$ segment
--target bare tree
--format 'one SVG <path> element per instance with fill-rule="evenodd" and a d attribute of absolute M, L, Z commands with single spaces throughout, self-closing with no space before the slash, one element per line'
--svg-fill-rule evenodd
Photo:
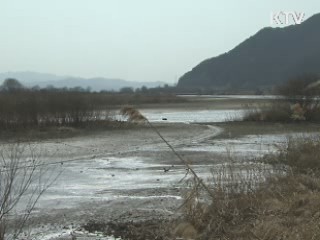
<path fill-rule="evenodd" d="M 56 179 L 59 174 L 51 174 L 53 173 L 48 165 L 41 162 L 39 158 L 39 152 L 32 145 L 24 144 L 9 144 L 5 146 L 2 146 L 0 152 L 0 185 L 0 240 L 9 239 L 15 239 L 20 235 L 37 203 L 40 198 L 43 194 Z"/>
<path fill-rule="evenodd" d="M 292 106 L 293 114 L 293 118 L 308 120 L 319 121 L 320 119 L 320 76 L 316 75 L 305 75 L 303 76 L 299 76 L 291 79 L 287 82 L 279 87 L 278 87 L 277 91 L 280 95 L 284 96 L 286 100 L 293 104 Z"/>

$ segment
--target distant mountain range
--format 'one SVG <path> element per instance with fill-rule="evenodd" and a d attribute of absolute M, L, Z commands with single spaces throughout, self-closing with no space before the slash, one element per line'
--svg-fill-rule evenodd
<path fill-rule="evenodd" d="M 320 14 L 316 14 L 301 24 L 280 28 L 273 28 L 269 27 L 263 29 L 253 36 L 246 40 L 229 52 L 213 58 L 204 61 L 183 76 L 179 80 L 178 87 L 189 88 L 197 87 L 219 89 L 246 89 L 269 88 L 282 83 L 292 77 L 305 74 L 320 74 Z"/>
<path fill-rule="evenodd" d="M 92 91 L 111 90 L 117 91 L 124 87 L 132 87 L 133 89 L 140 88 L 145 85 L 148 88 L 162 86 L 166 83 L 162 82 L 140 82 L 128 81 L 120 79 L 96 78 L 85 78 L 66 76 L 59 76 L 51 74 L 40 73 L 34 72 L 8 72 L 4 73 L 0 73 L 0 82 L 8 78 L 14 78 L 20 81 L 23 85 L 27 87 L 38 86 L 42 88 L 46 87 L 50 85 L 57 88 L 61 88 L 65 87 L 70 88 L 79 86 L 85 88 L 90 87 Z"/>

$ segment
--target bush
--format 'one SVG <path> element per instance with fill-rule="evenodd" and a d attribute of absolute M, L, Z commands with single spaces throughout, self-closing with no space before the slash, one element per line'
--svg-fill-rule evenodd
<path fill-rule="evenodd" d="M 1 168 L 0 175 L 0 240 L 22 239 L 19 237 L 26 226 L 28 221 L 36 207 L 36 205 L 40 198 L 45 192 L 55 181 L 59 176 L 61 172 L 58 168 L 52 165 L 45 164 L 40 158 L 40 149 L 39 149 L 28 144 L 2 144 L 0 147 L 0 164 Z"/>
<path fill-rule="evenodd" d="M 108 108 L 103 96 L 87 93 L 80 93 L 76 92 L 72 93 L 58 92 L 41 92 L 19 91 L 21 92 L 1 93 L 0 96 L 0 128 L 4 129 L 8 128 L 12 128 L 40 126 L 74 126 L 94 120 L 104 120 L 108 118 Z"/>
<path fill-rule="evenodd" d="M 285 103 L 281 102 L 283 103 L 275 103 L 270 106 L 265 107 L 261 108 L 247 109 L 245 112 L 243 119 L 245 121 L 257 121 L 278 122 L 289 122 L 293 120 L 292 117 L 292 111 L 289 103 Z"/>
<path fill-rule="evenodd" d="M 280 164 L 283 164 L 290 167 L 294 173 L 312 174 L 311 175 L 317 174 L 317 176 L 320 172 L 320 138 L 289 138 L 287 142 L 287 146 L 281 150 L 280 155 L 276 157 Z"/>
<path fill-rule="evenodd" d="M 301 120 L 314 121 L 320 121 L 320 77 L 316 75 L 306 75 L 291 79 L 286 83 L 278 88 L 277 91 L 280 94 L 285 97 L 285 98 L 293 107 L 294 112 L 293 113 L 293 117 L 297 116 Z"/>
<path fill-rule="evenodd" d="M 319 227 L 320 213 L 320 139 L 302 139 L 290 138 L 285 148 L 281 149 L 280 154 L 268 156 L 268 163 L 274 164 L 269 173 L 263 166 L 259 171 L 259 165 L 246 164 L 246 168 L 248 173 L 246 179 L 239 169 L 239 166 L 232 162 L 220 171 L 211 186 L 215 193 L 213 197 L 205 195 L 200 188 L 193 188 L 188 196 L 192 195 L 192 198 L 188 197 L 185 204 L 185 217 L 184 221 L 193 226 L 198 234 L 196 239 L 220 239 L 241 240 L 260 239 L 269 240 L 278 239 L 289 240 L 312 239 L 320 239 L 320 231 Z M 257 166 L 255 173 L 250 175 L 252 166 Z M 279 164 L 283 165 L 281 169 L 276 175 Z"/>
<path fill-rule="evenodd" d="M 281 86 L 276 89 L 276 93 L 281 95 L 283 97 L 281 99 L 277 99 L 275 103 L 270 106 L 256 109 L 251 109 L 247 110 L 244 117 L 243 121 L 260 121 L 283 122 L 306 121 L 311 121 L 316 122 L 320 121 L 320 76 L 307 75 L 305 76 L 297 77 L 289 80 L 288 82 Z"/>

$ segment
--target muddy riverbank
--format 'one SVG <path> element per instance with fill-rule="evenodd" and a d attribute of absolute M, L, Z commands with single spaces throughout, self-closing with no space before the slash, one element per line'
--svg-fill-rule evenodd
<path fill-rule="evenodd" d="M 81 136 L 70 138 L 49 140 L 29 143 L 36 147 L 39 151 L 41 159 L 47 163 L 57 163 L 56 171 L 61 171 L 61 174 L 57 180 L 46 192 L 40 200 L 33 214 L 30 228 L 39 233 L 34 233 L 35 239 L 44 239 L 47 233 L 54 239 L 60 239 L 51 234 L 74 229 L 91 221 L 112 222 L 149 221 L 175 218 L 179 216 L 178 208 L 182 204 L 185 187 L 185 181 L 180 182 L 188 172 L 185 166 L 175 156 L 168 147 L 150 127 L 142 125 L 137 128 L 103 131 L 93 136 Z M 290 128 L 293 131 L 285 131 L 278 134 L 269 134 L 253 135 L 248 125 L 248 134 L 244 134 L 234 137 L 225 133 L 228 123 L 215 125 L 211 124 L 159 123 L 153 124 L 165 138 L 193 167 L 196 172 L 204 179 L 210 181 L 212 170 L 228 160 L 231 154 L 238 161 L 253 161 L 258 157 L 271 152 L 277 151 L 277 147 L 285 143 L 288 135 L 302 134 L 301 128 L 297 127 Z M 229 130 L 235 128 L 233 122 Z"/>

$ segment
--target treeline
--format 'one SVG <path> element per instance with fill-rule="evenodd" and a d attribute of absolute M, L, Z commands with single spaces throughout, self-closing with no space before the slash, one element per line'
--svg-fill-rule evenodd
<path fill-rule="evenodd" d="M 68 87 L 56 87 L 52 85 L 48 85 L 45 87 L 41 87 L 37 85 L 31 87 L 27 87 L 20 83 L 19 80 L 13 78 L 9 78 L 4 80 L 4 81 L 0 87 L 0 92 L 12 92 L 21 91 L 44 92 L 91 92 L 98 93 L 96 92 L 105 93 L 111 93 L 134 94 L 173 94 L 177 92 L 177 88 L 173 86 L 169 86 L 168 84 L 161 86 L 150 88 L 143 86 L 139 88 L 133 89 L 135 88 L 129 86 L 123 87 L 117 91 L 113 90 L 107 90 L 93 91 L 90 86 L 85 88 L 80 86 Z"/>
<path fill-rule="evenodd" d="M 253 90 L 251 89 L 228 87 L 230 88 L 204 87 L 181 87 L 165 85 L 157 87 L 150 88 L 144 87 L 134 89 L 130 87 L 124 87 L 119 90 L 120 93 L 124 93 L 153 94 L 165 94 L 188 95 L 236 95 L 240 94 L 247 95 L 257 95 L 270 94 L 273 89 L 263 88 L 257 88 Z"/>
<path fill-rule="evenodd" d="M 10 79 L 4 82 L 1 87 L 0 96 L 0 129 L 20 128 L 49 126 L 84 126 L 89 124 L 113 120 L 110 111 L 124 105 L 133 105 L 149 103 L 160 103 L 181 102 L 185 100 L 172 94 L 140 94 L 136 93 L 132 94 L 126 93 L 94 92 L 70 90 L 66 91 L 60 91 L 56 89 L 51 90 L 47 89 L 36 90 L 24 88 L 17 80 Z"/>
<path fill-rule="evenodd" d="M 128 87 L 123 87 L 117 91 L 111 90 L 102 90 L 98 92 L 103 93 L 117 93 L 126 94 L 151 95 L 158 94 L 165 95 L 163 94 L 171 95 L 169 94 L 176 95 L 220 95 L 243 94 L 252 95 L 250 94 L 259 95 L 271 93 L 271 89 L 264 88 L 260 89 L 250 90 L 243 88 L 244 89 L 233 87 L 226 88 L 210 87 L 182 87 L 172 86 L 165 84 L 162 86 L 148 88 L 145 86 L 138 88 Z M 0 87 L 0 92 L 24 91 L 43 92 L 97 92 L 92 90 L 89 86 L 85 88 L 80 86 L 70 87 L 66 87 L 58 88 L 52 85 L 41 88 L 39 86 L 27 87 L 23 86 L 18 80 L 14 79 L 6 79 Z"/>
<path fill-rule="evenodd" d="M 24 127 L 45 126 L 78 126 L 85 123 L 96 121 L 106 120 L 109 118 L 106 100 L 103 96 L 93 94 L 85 93 L 45 92 L 17 91 L 19 92 L 1 93 L 0 96 L 0 127 L 3 129 Z"/>

